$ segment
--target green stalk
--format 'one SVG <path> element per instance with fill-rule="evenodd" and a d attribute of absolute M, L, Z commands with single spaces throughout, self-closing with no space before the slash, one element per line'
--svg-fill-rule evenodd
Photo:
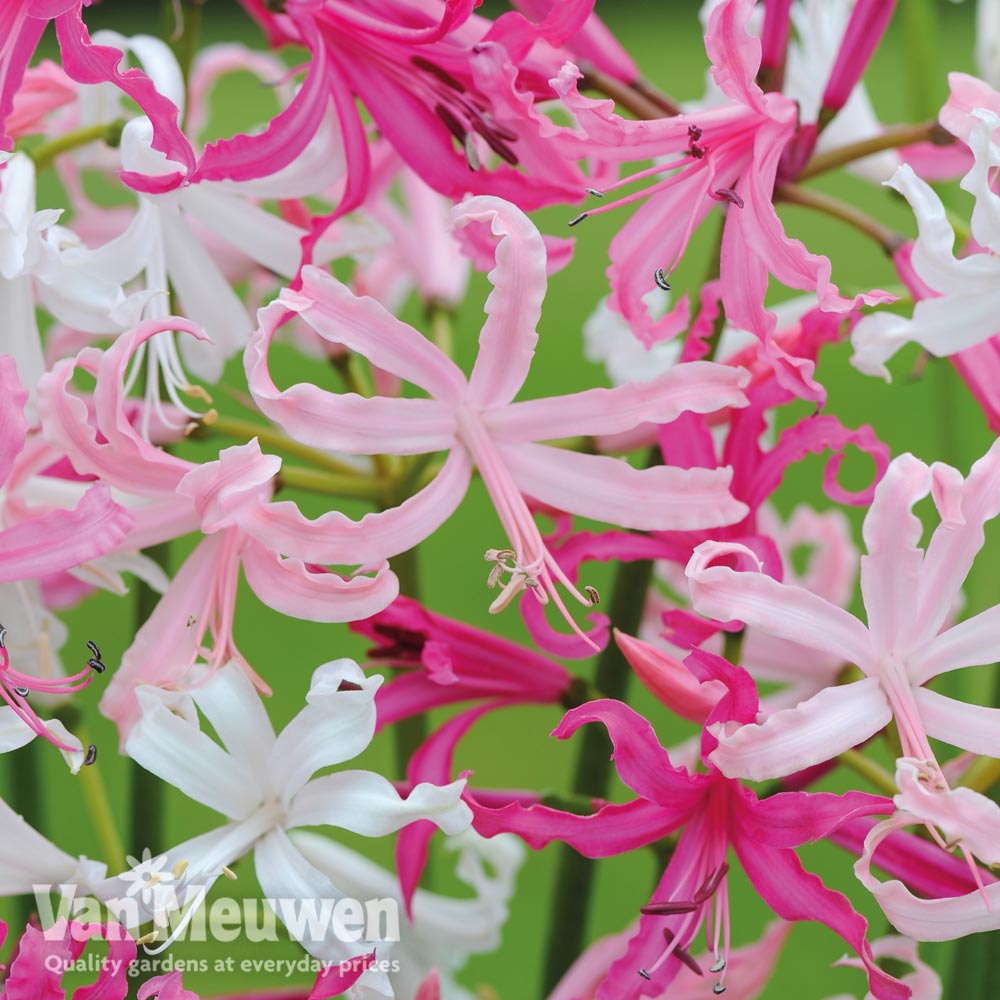
<path fill-rule="evenodd" d="M 550 912 L 548 947 L 546 953 L 543 986 L 544 993 L 548 995 L 583 949 L 596 865 L 567 846 L 561 845 L 556 881 Z M 647 591 L 652 577 L 652 564 L 648 560 L 619 564 L 611 593 L 609 612 L 613 624 L 626 633 L 633 634 L 638 630 Z M 607 736 L 601 726 L 586 726 L 578 738 L 581 744 L 572 787 L 572 794 L 596 798 L 606 798 L 612 767 Z M 597 658 L 594 685 L 605 697 L 623 700 L 627 690 L 632 670 L 616 644 L 612 640 Z"/>
<path fill-rule="evenodd" d="M 123 872 L 127 867 L 126 857 L 114 814 L 100 769 L 99 764 L 96 760 L 93 764 L 82 766 L 78 775 L 89 817 L 98 839 L 103 857 L 111 873 Z M 78 727 L 77 734 L 84 746 L 90 745 L 85 729 Z"/>
<path fill-rule="evenodd" d="M 117 119 L 109 123 L 101 123 L 81 128 L 65 133 L 57 138 L 38 146 L 27 153 L 34 162 L 36 172 L 40 172 L 50 166 L 58 155 L 96 141 L 104 141 L 109 147 L 117 147 L 120 142 L 122 131 L 126 123 L 124 119 Z"/>
<path fill-rule="evenodd" d="M 281 486 L 295 488 L 327 496 L 334 496 L 375 501 L 381 497 L 381 489 L 378 483 L 371 479 L 353 474 L 349 476 L 310 468 L 283 464 L 278 474 L 277 478 Z"/>
<path fill-rule="evenodd" d="M 130 822 L 128 840 L 132 854 L 139 858 L 144 848 L 148 848 L 153 857 L 162 852 L 166 846 L 163 831 L 165 807 L 163 782 L 134 761 L 129 760 Z M 136 588 L 135 627 L 137 632 L 149 618 L 159 599 L 159 595 L 143 581 L 137 581 Z M 146 554 L 165 570 L 169 569 L 169 542 L 147 549 Z"/>

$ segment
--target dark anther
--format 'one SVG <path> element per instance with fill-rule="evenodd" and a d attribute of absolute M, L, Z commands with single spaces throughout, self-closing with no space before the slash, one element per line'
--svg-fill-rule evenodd
<path fill-rule="evenodd" d="M 637 971 L 639 976 L 643 978 L 648 981 L 651 981 L 651 977 L 649 973 L 644 969 L 638 969 Z"/>
<path fill-rule="evenodd" d="M 664 269 L 659 268 L 654 271 L 654 283 L 661 289 L 668 292 L 671 291 L 672 286 L 667 279 Z"/>
<path fill-rule="evenodd" d="M 697 142 L 701 138 L 703 131 L 701 128 L 695 125 L 689 125 L 687 133 L 689 139 L 691 143 Z"/>
<path fill-rule="evenodd" d="M 717 983 L 713 985 L 713 994 L 720 995 L 726 991 L 726 987 L 721 983 Z"/>
<path fill-rule="evenodd" d="M 588 213 L 584 212 L 568 222 L 569 227 L 573 227 L 584 221 L 588 217 Z"/>
<path fill-rule="evenodd" d="M 703 159 L 706 153 L 706 148 L 702 146 L 692 143 L 689 147 L 689 155 L 696 159 Z"/>
<path fill-rule="evenodd" d="M 21 685 L 13 687 L 14 693 L 23 698 L 27 698 L 29 693 L 29 688 L 26 686 Z"/>
<path fill-rule="evenodd" d="M 464 93 L 466 89 L 462 83 L 444 69 L 436 64 L 420 56 L 413 56 L 411 59 L 412 64 L 419 69 L 427 72 L 446 85 L 460 93 Z"/>
<path fill-rule="evenodd" d="M 92 641 L 88 640 L 86 644 L 92 653 L 94 658 L 100 661 L 102 659 L 102 655 L 101 651 L 97 645 Z"/>
<path fill-rule="evenodd" d="M 703 972 L 698 963 L 686 948 L 678 945 L 673 950 L 674 956 L 698 976 L 703 976 Z M 668 929 L 664 929 L 663 934 L 665 942 L 669 947 L 673 942 L 675 936 L 672 931 Z"/>
<path fill-rule="evenodd" d="M 362 686 L 354 682 L 347 680 L 341 680 L 337 689 L 338 692 L 347 691 L 358 691 L 362 690 Z"/>
<path fill-rule="evenodd" d="M 704 902 L 713 895 L 721 882 L 728 872 L 729 866 L 727 862 L 723 862 L 717 870 L 708 877 L 700 888 L 695 893 L 694 899 L 699 904 Z"/>
<path fill-rule="evenodd" d="M 603 192 L 594 188 L 586 188 L 586 193 L 594 197 L 603 198 L 604 196 Z"/>
<path fill-rule="evenodd" d="M 83 762 L 84 766 L 89 766 L 95 764 L 97 757 L 97 746 L 94 744 L 90 744 L 87 749 Z"/>
<path fill-rule="evenodd" d="M 699 903 L 692 901 L 668 901 L 664 902 L 654 902 L 641 907 L 640 913 L 644 915 L 662 916 L 691 913 L 698 909 Z"/>
<path fill-rule="evenodd" d="M 0 624 L 0 648 L 4 647 L 7 633 L 7 628 Z"/>
<path fill-rule="evenodd" d="M 744 207 L 744 202 L 741 196 L 733 190 L 728 188 L 721 188 L 716 190 L 711 194 L 716 200 L 727 201 L 741 209 Z"/>
<path fill-rule="evenodd" d="M 445 125 L 451 134 L 456 138 L 459 143 L 464 143 L 466 138 L 467 130 L 454 113 L 444 105 L 439 103 L 435 105 L 434 112 Z"/>
<path fill-rule="evenodd" d="M 96 673 L 101 674 L 106 671 L 106 665 L 101 661 L 90 657 L 87 662 L 87 666 L 94 670 Z"/>

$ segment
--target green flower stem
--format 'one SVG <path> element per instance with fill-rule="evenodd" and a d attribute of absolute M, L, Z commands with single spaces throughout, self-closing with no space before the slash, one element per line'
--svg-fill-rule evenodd
<path fill-rule="evenodd" d="M 374 480 L 356 475 L 346 475 L 297 466 L 283 465 L 277 477 L 280 486 L 299 489 L 314 493 L 372 501 L 376 502 L 382 497 L 382 487 Z"/>
<path fill-rule="evenodd" d="M 881 151 L 893 149 L 928 140 L 937 145 L 947 145 L 956 141 L 954 136 L 934 120 L 917 124 L 901 124 L 889 126 L 879 135 L 817 154 L 811 158 L 797 176 L 798 181 L 806 180 Z"/>
<path fill-rule="evenodd" d="M 906 241 L 902 235 L 891 230 L 875 219 L 851 205 L 824 193 L 789 183 L 777 185 L 775 189 L 775 200 L 793 204 L 808 208 L 838 219 L 877 242 L 887 255 L 892 256 Z"/>
<path fill-rule="evenodd" d="M 287 436 L 273 427 L 240 418 L 218 416 L 213 421 L 200 424 L 196 433 L 200 436 L 215 433 L 243 442 L 249 441 L 255 437 L 263 444 L 278 451 L 294 456 L 329 472 L 361 478 L 362 474 L 349 464 L 329 454 L 301 443 Z"/>
<path fill-rule="evenodd" d="M 123 871 L 127 868 L 126 856 L 102 775 L 99 764 L 96 760 L 93 764 L 82 767 L 78 775 L 88 815 L 99 842 L 103 858 L 113 874 Z M 85 747 L 89 742 L 84 727 L 78 727 L 77 734 Z"/>
<path fill-rule="evenodd" d="M 544 994 L 549 994 L 570 965 L 583 950 L 596 865 L 566 845 L 561 845 L 556 881 L 552 902 L 543 983 Z M 610 599 L 609 616 L 616 627 L 632 635 L 638 628 L 647 591 L 652 578 L 652 564 L 648 560 L 619 564 Z M 572 789 L 573 795 L 604 799 L 607 795 L 612 767 L 606 733 L 601 726 L 586 726 L 578 736 L 580 747 Z M 611 641 L 597 659 L 594 686 L 609 698 L 624 699 L 632 670 L 615 642 Z"/>
<path fill-rule="evenodd" d="M 10 782 L 10 806 L 40 833 L 45 833 L 45 816 L 44 803 L 39 793 L 42 787 L 39 753 L 43 748 L 37 738 L 20 749 L 5 756 Z M 19 920 L 26 924 L 36 908 L 33 896 L 25 895 L 18 898 L 18 908 Z"/>
<path fill-rule="evenodd" d="M 77 129 L 64 134 L 27 152 L 34 163 L 37 173 L 52 165 L 56 157 L 63 153 L 97 141 L 102 141 L 111 147 L 117 147 L 120 142 L 122 131 L 126 123 L 125 119 L 117 119 L 109 123 L 101 123 Z"/>
<path fill-rule="evenodd" d="M 129 760 L 129 789 L 130 821 L 128 839 L 131 853 L 138 858 L 146 847 L 154 856 L 162 852 L 166 846 L 163 831 L 165 807 L 164 798 L 164 787 L 162 781 L 135 762 Z M 135 624 L 136 632 L 143 626 L 156 606 L 160 595 L 143 581 L 137 581 L 136 586 Z M 169 542 L 147 549 L 147 555 L 165 570 L 169 569 Z"/>
<path fill-rule="evenodd" d="M 843 752 L 838 755 L 837 759 L 856 773 L 865 778 L 883 793 L 891 797 L 897 794 L 898 790 L 893 776 L 879 765 L 858 751 L 852 749 Z"/>

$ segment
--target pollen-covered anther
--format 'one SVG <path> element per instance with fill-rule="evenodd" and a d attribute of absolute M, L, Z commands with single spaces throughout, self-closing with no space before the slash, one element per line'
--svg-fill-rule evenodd
<path fill-rule="evenodd" d="M 238 877 L 236 873 L 228 866 L 222 866 L 222 873 L 227 879 L 235 881 Z"/>
<path fill-rule="evenodd" d="M 188 867 L 189 863 L 186 859 L 181 859 L 173 866 L 172 873 L 175 879 L 180 879 L 183 875 Z"/>
<path fill-rule="evenodd" d="M 725 957 L 720 955 L 710 968 L 710 972 L 715 973 L 719 973 L 725 970 L 727 966 L 727 963 Z"/>
<path fill-rule="evenodd" d="M 592 606 L 596 606 L 600 604 L 600 595 L 598 590 L 592 586 L 586 585 L 582 588 L 589 601 Z"/>

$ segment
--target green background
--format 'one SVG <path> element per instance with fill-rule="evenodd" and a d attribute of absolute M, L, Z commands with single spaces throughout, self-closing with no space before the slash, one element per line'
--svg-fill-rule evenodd
<path fill-rule="evenodd" d="M 829 390 L 829 407 L 849 426 L 870 422 L 895 455 L 910 450 L 927 461 L 944 460 L 964 470 L 993 440 L 981 414 L 948 362 L 931 362 L 919 378 L 909 378 L 916 353 L 905 351 L 892 364 L 897 379 L 891 386 L 858 374 L 848 365 L 848 344 L 825 350 L 818 375 Z M 573 391 L 606 381 L 602 370 L 582 359 L 580 327 L 605 289 L 606 246 L 628 210 L 589 220 L 574 232 L 578 244 L 572 266 L 552 278 L 540 327 L 540 344 L 523 397 Z M 501 528 L 478 481 L 455 516 L 420 549 L 420 581 L 426 603 L 434 610 L 524 641 L 527 636 L 515 612 L 489 617 L 482 551 L 503 541 Z M 293 621 L 266 608 L 243 585 L 235 637 L 247 660 L 276 690 L 268 708 L 278 729 L 300 708 L 312 671 L 321 662 L 343 656 L 363 657 L 366 645 L 342 626 Z M 555 708 L 526 708 L 488 717 L 464 742 L 456 763 L 474 771 L 477 785 L 567 790 L 575 746 L 548 738 L 561 713 Z M 968 4 L 938 8 L 936 63 L 928 63 L 903 24 L 894 23 L 866 78 L 872 100 L 885 122 L 920 120 L 916 78 L 939 103 L 947 94 L 944 69 L 972 70 L 973 8 Z M 637 59 L 646 76 L 681 100 L 701 96 L 706 63 L 694 3 L 619 3 L 598 3 L 598 10 Z M 470 961 L 462 978 L 467 985 L 489 984 L 505 1000 L 538 997 L 557 847 L 528 856 L 499 951 Z M 855 971 L 828 968 L 846 950 L 838 938 L 819 925 L 798 925 L 764 997 L 821 998 L 840 991 L 863 995 L 862 977 Z M 898 279 L 878 248 L 838 222 L 785 206 L 780 211 L 789 232 L 834 261 L 834 278 L 844 291 L 896 286 Z M 640 852 L 600 863 L 590 925 L 591 938 L 619 930 L 636 917 L 657 874 L 651 854 Z M 54 752 L 41 754 L 41 829 L 66 851 L 101 857 L 77 783 Z M 135 598 L 98 594 L 65 616 L 71 631 L 63 659 L 72 669 L 86 639 L 98 641 L 110 666 L 117 663 L 134 633 Z M 99 683 L 76 699 L 101 750 L 99 765 L 125 837 L 128 813 L 126 760 L 115 756 L 116 732 L 96 711 Z M 225 135 L 258 122 L 273 111 L 272 99 L 252 78 L 229 78 L 218 91 L 212 128 Z M 903 233 L 915 230 L 908 209 L 894 194 L 841 173 L 815 185 L 860 206 Z M 876 936 L 886 924 L 852 875 L 852 858 L 826 844 L 803 849 L 803 860 L 872 918 Z M 164 847 L 218 825 L 218 816 L 168 789 Z M 783 512 L 802 501 L 829 507 L 820 489 L 823 460 L 810 458 L 790 470 L 774 501 Z M 113 26 L 126 33 L 160 30 L 156 4 L 102 4 L 87 14 L 91 26 Z M 755 940 L 769 916 L 766 908 L 736 872 L 731 897 L 734 944 Z M 213 0 L 204 8 L 203 43 L 237 38 L 260 45 L 257 29 L 235 8 Z M 304 977 L 281 981 L 238 972 L 230 974 L 188 974 L 184 984 L 204 995 L 307 984 Z M 173 952 L 178 959 L 237 956 L 296 958 L 299 946 L 287 941 L 272 945 L 178 943 Z M 467 371 L 474 357 L 487 283 L 477 275 L 456 323 L 456 354 Z M 969 583 L 969 612 L 997 602 L 994 531 Z M 704 226 L 672 278 L 677 289 L 696 289 L 706 267 L 713 229 Z M 638 689 L 633 703 L 649 716 L 667 746 L 690 732 Z M 993 677 L 985 670 L 952 679 L 952 692 L 984 704 L 992 699 Z M 275 362 L 280 381 L 327 378 L 285 348 Z M 392 774 L 391 734 L 380 735 L 362 765 Z M 541 230 L 560 235 L 577 210 L 571 206 L 536 213 Z M 28 774 L 30 748 L 5 757 L 5 792 L 12 794 L 14 774 Z M 238 864 L 239 882 L 225 884 L 224 891 L 251 896 L 257 893 L 250 859 Z M 391 838 L 363 843 L 353 838 L 372 858 L 391 865 Z M 946 976 L 953 948 L 926 945 L 921 952 Z M 434 888 L 461 891 L 447 876 L 447 857 L 437 856 Z M 60 204 L 60 191 L 50 178 L 42 183 L 39 208 Z M 187 453 L 205 460 L 228 441 L 186 445 Z M 869 471 L 866 459 L 847 463 L 845 477 L 860 482 Z M 952 187 L 945 197 L 967 219 L 971 201 Z M 806 405 L 792 405 L 779 414 L 784 425 L 810 413 Z M 172 545 L 170 558 L 175 569 L 194 542 L 191 538 Z M 312 515 L 323 509 L 323 501 L 290 493 Z M 586 579 L 606 591 L 609 573 L 596 566 Z M 228 369 L 227 384 L 239 388 L 243 371 L 237 358 Z M 420 311 L 414 304 L 405 316 L 420 326 Z M 146 845 L 126 841 L 126 849 L 135 855 Z M 839 775 L 824 787 L 849 787 Z M 569 664 L 589 676 L 591 664 Z M 2 911 L 16 921 L 13 902 Z M 864 512 L 850 511 L 856 526 Z M 218 393 L 219 410 L 230 408 Z M 788 293 L 774 288 L 774 301 Z"/>

